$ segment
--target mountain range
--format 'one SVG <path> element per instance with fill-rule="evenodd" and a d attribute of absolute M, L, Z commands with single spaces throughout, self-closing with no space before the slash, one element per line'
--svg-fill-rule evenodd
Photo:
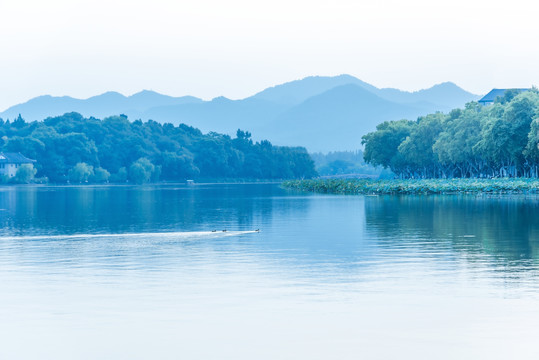
<path fill-rule="evenodd" d="M 305 146 L 310 151 L 354 150 L 360 147 L 361 136 L 375 129 L 376 125 L 384 121 L 405 118 L 414 119 L 421 115 L 438 111 L 446 112 L 480 98 L 450 82 L 439 84 L 424 90 L 409 92 L 391 88 L 378 88 L 349 75 L 342 75 L 333 77 L 313 76 L 271 87 L 244 99 L 236 100 L 220 97 L 207 101 L 191 96 L 173 97 L 146 90 L 127 97 L 117 92 L 109 92 L 86 99 L 76 99 L 68 96 L 58 97 L 47 95 L 34 98 L 24 103 L 10 107 L 0 114 L 2 119 L 15 119 L 19 114 L 28 121 L 37 120 L 74 111 L 88 117 L 102 118 L 113 115 L 126 114 L 131 120 L 140 119 L 145 120 L 152 119 L 159 122 L 184 123 L 208 132 L 212 131 L 235 135 L 237 128 L 251 132 L 255 140 L 267 139 L 278 145 L 292 145 Z"/>

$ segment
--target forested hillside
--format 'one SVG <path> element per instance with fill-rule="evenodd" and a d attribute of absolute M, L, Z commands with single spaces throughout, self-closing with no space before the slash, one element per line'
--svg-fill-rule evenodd
<path fill-rule="evenodd" d="M 78 182 L 103 182 L 108 181 L 141 183 L 160 180 L 177 181 L 188 179 L 208 179 L 231 178 L 256 179 L 308 178 L 315 176 L 314 163 L 304 148 L 274 146 L 268 141 L 252 142 L 250 133 L 238 130 L 235 138 L 217 133 L 204 134 L 198 129 L 185 125 L 160 124 L 154 121 L 129 121 L 126 116 L 114 116 L 103 119 L 85 118 L 77 113 L 68 113 L 62 116 L 48 118 L 43 121 L 27 122 L 20 117 L 12 122 L 0 120 L 0 150 L 7 152 L 19 152 L 28 157 L 36 160 L 37 176 L 47 178 L 53 183 Z"/>
<path fill-rule="evenodd" d="M 539 93 L 536 88 L 524 93 L 508 91 L 492 105 L 483 107 L 476 102 L 468 103 L 464 109 L 455 109 L 448 114 L 438 113 L 422 117 L 415 121 L 404 120 L 385 122 L 377 126 L 377 130 L 363 137 L 365 161 L 374 165 L 382 165 L 404 178 L 477 177 L 539 177 Z"/>

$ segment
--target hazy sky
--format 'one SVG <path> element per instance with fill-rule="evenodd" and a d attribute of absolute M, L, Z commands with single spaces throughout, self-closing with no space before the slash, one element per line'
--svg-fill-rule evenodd
<path fill-rule="evenodd" d="M 0 110 L 42 94 L 87 97 L 111 90 L 118 91 L 127 95 L 146 89 L 177 96 L 189 94 L 207 99 L 222 95 L 235 99 L 248 96 L 266 87 L 311 75 L 350 74 L 379 87 L 395 87 L 407 90 L 417 90 L 445 81 L 452 81 L 472 92 L 485 93 L 493 87 L 527 87 L 539 83 L 539 29 L 536 24 L 539 5 L 532 1 L 462 0 L 442 1 L 424 0 L 316 1 L 274 0 L 268 1 L 220 0 L 154 0 L 150 1 L 128 0 L 0 0 Z"/>

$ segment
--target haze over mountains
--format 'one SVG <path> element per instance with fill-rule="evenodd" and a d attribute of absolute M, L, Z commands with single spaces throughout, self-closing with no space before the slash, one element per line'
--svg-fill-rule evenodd
<path fill-rule="evenodd" d="M 243 100 L 231 100 L 221 96 L 208 102 L 192 96 L 173 97 L 146 90 L 127 97 L 115 92 L 109 92 L 83 100 L 67 97 L 40 96 L 22 104 L 11 107 L 0 114 L 2 119 L 15 119 L 19 114 L 28 121 L 39 120 L 73 111 L 78 112 L 87 117 L 103 118 L 112 115 L 125 114 L 132 120 L 140 119 L 145 120 L 152 119 L 159 122 L 184 123 L 198 128 L 205 132 L 212 131 L 234 135 L 238 128 L 252 132 L 254 140 L 267 139 L 278 145 L 292 145 L 305 146 L 310 151 L 354 150 L 360 146 L 361 136 L 375 129 L 377 123 L 404 118 L 413 119 L 431 112 L 441 111 L 445 112 L 480 98 L 449 82 L 444 83 L 416 92 L 407 92 L 389 88 L 380 89 L 349 75 L 341 75 L 333 77 L 310 77 L 269 88 Z"/>

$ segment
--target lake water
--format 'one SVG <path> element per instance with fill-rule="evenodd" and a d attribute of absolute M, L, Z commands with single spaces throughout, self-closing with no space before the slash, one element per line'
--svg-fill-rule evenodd
<path fill-rule="evenodd" d="M 539 321 L 539 196 L 448 195 L 444 196 L 344 196 L 305 194 L 285 190 L 274 184 L 162 186 L 0 187 L 0 359 L 458 359 L 536 359 L 539 355 L 536 338 Z"/>

